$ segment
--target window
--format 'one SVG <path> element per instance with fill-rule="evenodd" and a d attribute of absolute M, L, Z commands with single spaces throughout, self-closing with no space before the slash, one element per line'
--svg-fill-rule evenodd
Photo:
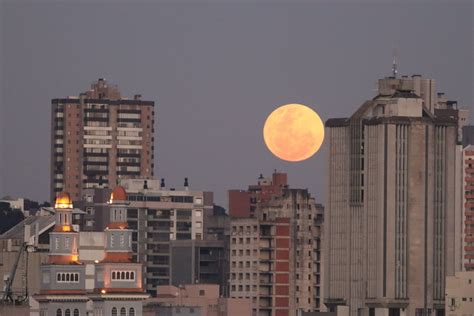
<path fill-rule="evenodd" d="M 112 309 L 112 316 L 118 316 L 117 313 L 118 315 L 117 310 L 117 309 L 118 308 L 114 307 Z"/>
<path fill-rule="evenodd" d="M 129 316 L 135 316 L 135 311 L 133 307 L 132 306 L 129 310 Z"/>
<path fill-rule="evenodd" d="M 66 309 L 65 312 L 65 316 L 71 316 L 71 312 L 70 309 Z"/>
<path fill-rule="evenodd" d="M 126 311 L 125 307 L 122 307 L 120 311 L 120 316 L 126 316 Z"/>
<path fill-rule="evenodd" d="M 78 309 L 74 309 L 74 311 L 73 316 L 79 316 L 79 310 Z"/>
<path fill-rule="evenodd" d="M 114 246 L 114 234 L 111 234 L 110 237 L 110 247 L 113 248 Z"/>
<path fill-rule="evenodd" d="M 114 281 L 118 281 L 116 280 L 123 281 L 131 281 L 135 280 L 135 272 L 133 271 L 112 271 L 111 274 L 111 279 Z"/>
<path fill-rule="evenodd" d="M 204 296 L 205 294 L 205 290 L 199 290 L 199 296 Z"/>
<path fill-rule="evenodd" d="M 57 309 L 56 314 L 56 316 L 62 316 L 62 309 Z"/>

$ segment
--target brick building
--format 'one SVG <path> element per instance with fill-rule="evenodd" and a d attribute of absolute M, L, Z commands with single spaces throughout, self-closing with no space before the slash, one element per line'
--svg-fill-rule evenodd
<path fill-rule="evenodd" d="M 153 145 L 154 137 L 154 102 L 141 100 L 141 95 L 135 95 L 132 99 L 122 98 L 118 88 L 107 83 L 105 79 L 101 79 L 93 83 L 90 90 L 73 97 L 52 99 L 51 134 L 51 202 L 61 190 L 69 192 L 74 202 L 81 199 L 82 188 L 107 187 L 114 187 L 120 178 L 152 177 L 154 165 Z"/>

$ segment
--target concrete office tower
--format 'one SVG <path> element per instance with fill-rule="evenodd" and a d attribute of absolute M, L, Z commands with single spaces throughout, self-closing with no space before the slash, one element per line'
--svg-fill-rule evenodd
<path fill-rule="evenodd" d="M 109 85 L 104 79 L 100 79 L 92 85 L 90 90 L 81 94 L 77 97 L 71 97 L 52 100 L 51 155 L 51 201 L 60 191 L 68 191 L 74 201 L 80 200 L 82 188 L 107 187 L 114 187 L 120 178 L 152 177 L 154 165 L 153 145 L 154 137 L 154 101 L 142 101 L 140 95 L 135 95 L 133 99 L 122 98 L 120 92 L 117 87 Z"/>
<path fill-rule="evenodd" d="M 391 77 L 379 80 L 378 95 L 363 104 L 350 118 L 330 119 L 326 122 L 329 150 L 327 211 L 325 215 L 325 239 L 328 245 L 325 254 L 326 305 L 333 309 L 340 305 L 350 306 L 350 316 L 370 315 L 444 315 L 445 277 L 454 274 L 455 266 L 455 169 L 456 145 L 458 141 L 458 119 L 452 115 L 458 107 L 455 102 L 445 102 L 435 92 L 434 80 L 414 76 L 398 78 Z"/>
<path fill-rule="evenodd" d="M 230 266 L 230 298 L 252 298 L 253 315 L 289 316 L 297 315 L 301 312 L 325 310 L 322 299 L 323 295 L 322 290 L 321 245 L 323 214 L 322 206 L 317 204 L 307 191 L 302 189 L 290 189 L 286 187 L 282 189 L 281 195 L 272 199 L 268 202 L 257 204 L 256 217 L 241 218 L 231 218 Z"/>
<path fill-rule="evenodd" d="M 123 187 L 117 186 L 112 193 L 110 199 L 110 216 L 111 220 L 105 231 L 105 255 L 102 261 L 96 265 L 95 282 L 95 287 L 94 294 L 90 295 L 93 305 L 94 315 L 114 315 L 112 316 L 124 315 L 135 316 L 142 315 L 143 301 L 150 296 L 145 293 L 142 284 L 142 264 L 132 262 L 132 231 L 128 229 L 127 220 L 127 196 Z"/>
<path fill-rule="evenodd" d="M 39 303 L 39 316 L 46 316 L 71 315 L 86 315 L 87 301 L 89 300 L 85 289 L 85 266 L 78 261 L 78 232 L 73 231 L 72 222 L 72 201 L 68 193 L 62 192 L 57 198 L 55 203 L 56 215 L 56 223 L 53 230 L 50 234 L 50 244 L 49 263 L 41 266 L 41 277 L 40 290 L 39 294 L 34 297 Z"/>

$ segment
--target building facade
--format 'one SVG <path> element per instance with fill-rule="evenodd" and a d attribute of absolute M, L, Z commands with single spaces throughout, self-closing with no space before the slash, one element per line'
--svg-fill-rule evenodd
<path fill-rule="evenodd" d="M 130 228 L 134 230 L 132 234 L 132 246 L 134 259 L 144 263 L 145 287 L 148 293 L 153 295 L 157 286 L 170 284 L 170 242 L 176 240 L 202 240 L 207 238 L 206 218 L 213 216 L 213 196 L 212 192 L 196 191 L 191 191 L 188 186 L 181 190 L 165 187 L 164 181 L 131 179 L 120 182 L 127 192 L 127 221 Z"/>
<path fill-rule="evenodd" d="M 463 226 L 464 232 L 463 236 L 464 244 L 463 254 L 464 264 L 464 270 L 469 271 L 474 271 L 474 144 L 464 147 L 462 152 L 463 162 L 463 177 L 464 189 L 463 191 L 464 195 L 463 204 L 464 208 L 463 219 Z"/>
<path fill-rule="evenodd" d="M 338 306 L 349 306 L 351 316 L 368 315 L 444 315 L 445 276 L 454 274 L 455 268 L 456 228 L 455 219 L 456 145 L 459 140 L 458 119 L 464 115 L 455 116 L 457 103 L 444 101 L 444 96 L 435 93 L 435 81 L 416 76 L 399 78 L 391 77 L 379 80 L 377 96 L 363 104 L 350 118 L 330 119 L 326 122 L 329 150 L 328 173 L 328 204 L 325 218 L 326 262 L 326 305 L 334 310 Z"/>
<path fill-rule="evenodd" d="M 85 267 L 78 259 L 79 232 L 74 231 L 72 224 L 72 201 L 68 193 L 64 192 L 58 195 L 55 205 L 56 213 L 56 222 L 53 230 L 50 234 L 50 240 L 49 263 L 42 265 L 40 270 L 41 280 L 39 294 L 34 297 L 39 303 L 39 316 L 61 316 L 68 315 L 75 316 L 86 315 L 88 298 L 85 288 Z"/>
<path fill-rule="evenodd" d="M 232 298 L 248 298 L 252 300 L 253 315 L 292 316 L 302 312 L 319 311 L 326 310 L 323 304 L 322 241 L 323 209 L 310 195 L 307 190 L 299 189 L 291 189 L 286 186 L 281 190 L 281 194 L 263 202 L 257 204 L 255 216 L 231 218 L 229 291 Z"/>
<path fill-rule="evenodd" d="M 445 308 L 447 316 L 474 316 L 474 271 L 464 271 L 460 272 L 456 272 L 454 276 L 447 277 L 446 282 L 446 306 Z"/>
<path fill-rule="evenodd" d="M 103 316 L 107 315 L 116 316 L 120 315 L 133 316 L 138 316 L 143 314 L 143 301 L 149 297 L 145 292 L 143 286 L 142 265 L 132 261 L 132 231 L 128 229 L 126 203 L 126 193 L 123 187 L 117 186 L 111 194 L 110 202 L 110 221 L 104 233 L 105 241 L 105 256 L 95 267 L 95 287 L 94 292 L 90 296 L 93 303 L 93 316 Z"/>
<path fill-rule="evenodd" d="M 220 294 L 228 298 L 227 285 L 227 280 L 229 271 L 228 252 L 225 240 L 175 240 L 170 242 L 170 285 L 179 286 L 185 284 L 215 284 L 219 286 Z"/>
<path fill-rule="evenodd" d="M 80 200 L 82 189 L 98 187 L 114 187 L 120 178 L 152 177 L 154 166 L 154 102 L 141 100 L 141 95 L 135 95 L 133 99 L 122 98 L 118 88 L 107 83 L 105 79 L 100 79 L 92 85 L 90 90 L 82 93 L 77 97 L 60 98 L 52 100 L 51 133 L 51 200 L 53 201 L 57 194 L 62 191 L 70 192 L 73 201 Z"/>
<path fill-rule="evenodd" d="M 234 218 L 241 217 L 251 217 L 256 216 L 256 211 L 259 204 L 267 202 L 273 198 L 281 195 L 283 189 L 287 184 L 287 174 L 278 172 L 275 170 L 271 178 L 266 178 L 261 174 L 259 177 L 256 185 L 249 185 L 247 190 L 228 190 L 229 204 L 229 215 Z"/>

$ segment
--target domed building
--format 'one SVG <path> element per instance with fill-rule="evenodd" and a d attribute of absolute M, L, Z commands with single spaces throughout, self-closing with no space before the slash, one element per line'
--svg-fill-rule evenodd
<path fill-rule="evenodd" d="M 142 264 L 132 262 L 132 230 L 128 229 L 127 218 L 127 196 L 123 187 L 117 186 L 111 194 L 109 202 L 110 216 L 110 222 L 105 231 L 105 254 L 103 260 L 96 265 L 95 274 L 95 287 L 94 294 L 89 296 L 93 302 L 94 315 L 110 315 L 114 316 L 123 315 L 133 316 L 142 314 L 143 301 L 150 296 L 145 293 L 142 283 Z"/>
<path fill-rule="evenodd" d="M 50 244 L 49 263 L 45 264 L 40 267 L 41 278 L 40 291 L 38 295 L 35 295 L 35 299 L 39 302 L 39 316 L 77 316 L 86 315 L 88 297 L 85 290 L 85 266 L 78 259 L 79 232 L 74 231 L 72 224 L 72 201 L 70 195 L 66 192 L 62 192 L 57 197 L 55 205 L 55 225 L 53 229 L 50 233 Z"/>

